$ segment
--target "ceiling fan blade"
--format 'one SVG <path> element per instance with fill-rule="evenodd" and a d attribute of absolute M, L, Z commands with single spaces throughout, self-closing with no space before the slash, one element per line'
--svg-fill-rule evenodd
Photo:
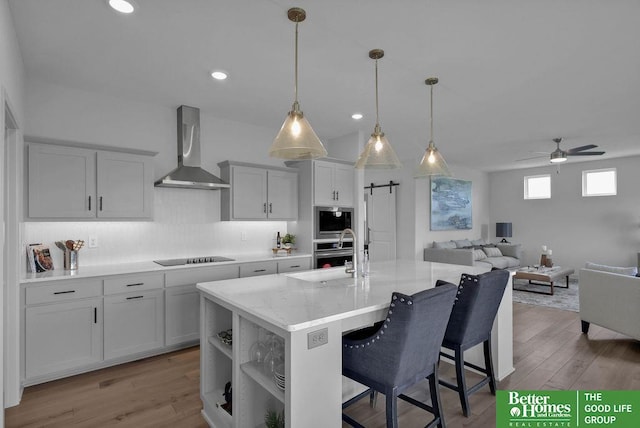
<path fill-rule="evenodd" d="M 570 154 L 583 151 L 585 150 L 589 150 L 598 147 L 597 145 L 589 144 L 591 145 L 586 145 L 578 147 L 573 148 L 568 150 L 567 153 Z"/>
<path fill-rule="evenodd" d="M 549 156 L 549 154 L 548 153 L 544 153 L 546 154 L 542 155 L 531 157 L 514 160 L 517 162 L 520 161 L 524 161 L 528 160 L 537 159 Z"/>
<path fill-rule="evenodd" d="M 574 153 L 568 152 L 567 155 L 570 156 L 589 156 L 602 155 L 606 153 L 603 151 L 596 151 L 594 152 L 580 152 Z"/>

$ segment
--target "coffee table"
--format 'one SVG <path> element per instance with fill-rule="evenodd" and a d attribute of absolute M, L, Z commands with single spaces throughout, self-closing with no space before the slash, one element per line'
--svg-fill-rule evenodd
<path fill-rule="evenodd" d="M 542 294 L 554 295 L 554 282 L 563 277 L 566 277 L 566 287 L 561 288 L 569 288 L 569 275 L 574 274 L 574 269 L 557 266 L 550 268 L 525 268 L 517 270 L 513 278 L 514 290 L 524 291 Z M 547 292 L 523 288 L 515 288 L 515 280 L 518 279 L 528 280 L 529 284 L 549 286 L 551 291 L 548 294 Z"/>

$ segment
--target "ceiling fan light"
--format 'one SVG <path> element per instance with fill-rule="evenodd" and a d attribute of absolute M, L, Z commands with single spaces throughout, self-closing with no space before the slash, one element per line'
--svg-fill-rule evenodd
<path fill-rule="evenodd" d="M 294 107 L 288 114 L 269 151 L 269 156 L 284 159 L 300 160 L 307 159 L 313 159 L 327 156 L 327 152 L 323 145 L 302 113 Z"/>
<path fill-rule="evenodd" d="M 374 132 L 369 139 L 355 165 L 355 169 L 390 169 L 401 168 L 402 165 L 395 152 L 383 132 Z"/>
<path fill-rule="evenodd" d="M 553 163 L 559 163 L 567 161 L 567 157 L 565 152 L 556 150 L 557 151 L 552 152 L 550 156 L 550 162 Z"/>
<path fill-rule="evenodd" d="M 431 176 L 451 176 L 448 166 L 443 157 L 431 141 L 420 162 L 414 174 L 414 178 L 419 178 Z"/>

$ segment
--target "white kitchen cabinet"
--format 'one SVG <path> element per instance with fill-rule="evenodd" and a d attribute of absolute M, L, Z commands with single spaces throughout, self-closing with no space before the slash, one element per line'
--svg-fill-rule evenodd
<path fill-rule="evenodd" d="M 278 260 L 277 267 L 278 273 L 283 273 L 297 271 L 302 271 L 311 269 L 311 256 L 306 258 L 298 258 L 294 259 Z"/>
<path fill-rule="evenodd" d="M 222 178 L 231 184 L 231 189 L 221 189 L 222 204 L 222 220 L 293 220 L 297 219 L 298 200 L 297 171 L 286 168 L 268 167 L 257 165 L 226 161 L 219 164 Z"/>
<path fill-rule="evenodd" d="M 62 145 L 29 143 L 28 154 L 28 217 L 34 219 L 92 219 L 151 218 L 153 214 L 153 164 L 151 152 L 129 153 Z"/>
<path fill-rule="evenodd" d="M 102 362 L 103 348 L 103 319 L 102 280 L 89 278 L 80 280 L 65 280 L 37 284 L 25 288 L 23 296 L 24 308 L 24 349 L 24 377 L 42 381 L 47 380 L 55 373 L 71 373 Z"/>
<path fill-rule="evenodd" d="M 103 340 L 102 319 L 102 297 L 86 299 L 74 299 L 64 302 L 32 306 L 25 308 L 25 373 L 27 378 L 36 378 L 58 372 L 76 369 L 102 361 Z"/>
<path fill-rule="evenodd" d="M 97 217 L 102 218 L 151 218 L 153 214 L 153 162 L 150 157 L 125 153 L 111 152 L 97 152 Z"/>
<path fill-rule="evenodd" d="M 165 345 L 168 346 L 199 341 L 199 333 L 200 313 L 199 306 L 199 292 L 196 288 L 196 283 L 201 282 L 235 278 L 239 277 L 239 270 L 238 265 L 225 265 L 223 266 L 210 266 L 167 272 L 166 277 L 165 304 Z"/>
<path fill-rule="evenodd" d="M 345 164 L 325 161 L 314 161 L 314 205 L 319 206 L 345 206 L 352 207 L 354 203 L 353 191 L 354 181 L 354 175 L 353 166 Z"/>
<path fill-rule="evenodd" d="M 104 360 L 126 356 L 164 347 L 164 291 L 160 289 L 104 297 Z"/>
<path fill-rule="evenodd" d="M 246 263 L 240 265 L 240 278 L 248 277 L 266 275 L 273 274 L 277 273 L 278 266 L 276 261 L 264 261 L 260 262 L 256 262 Z"/>
<path fill-rule="evenodd" d="M 96 151 L 92 150 L 51 145 L 35 144 L 29 144 L 28 151 L 28 216 L 32 218 L 96 218 Z"/>

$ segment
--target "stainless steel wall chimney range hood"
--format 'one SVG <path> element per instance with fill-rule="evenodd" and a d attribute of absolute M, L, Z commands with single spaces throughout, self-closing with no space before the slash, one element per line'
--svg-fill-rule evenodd
<path fill-rule="evenodd" d="M 156 187 L 166 187 L 213 190 L 230 187 L 230 185 L 214 175 L 201 168 L 200 123 L 200 109 L 183 105 L 177 109 L 177 119 L 178 167 L 154 183 Z"/>

